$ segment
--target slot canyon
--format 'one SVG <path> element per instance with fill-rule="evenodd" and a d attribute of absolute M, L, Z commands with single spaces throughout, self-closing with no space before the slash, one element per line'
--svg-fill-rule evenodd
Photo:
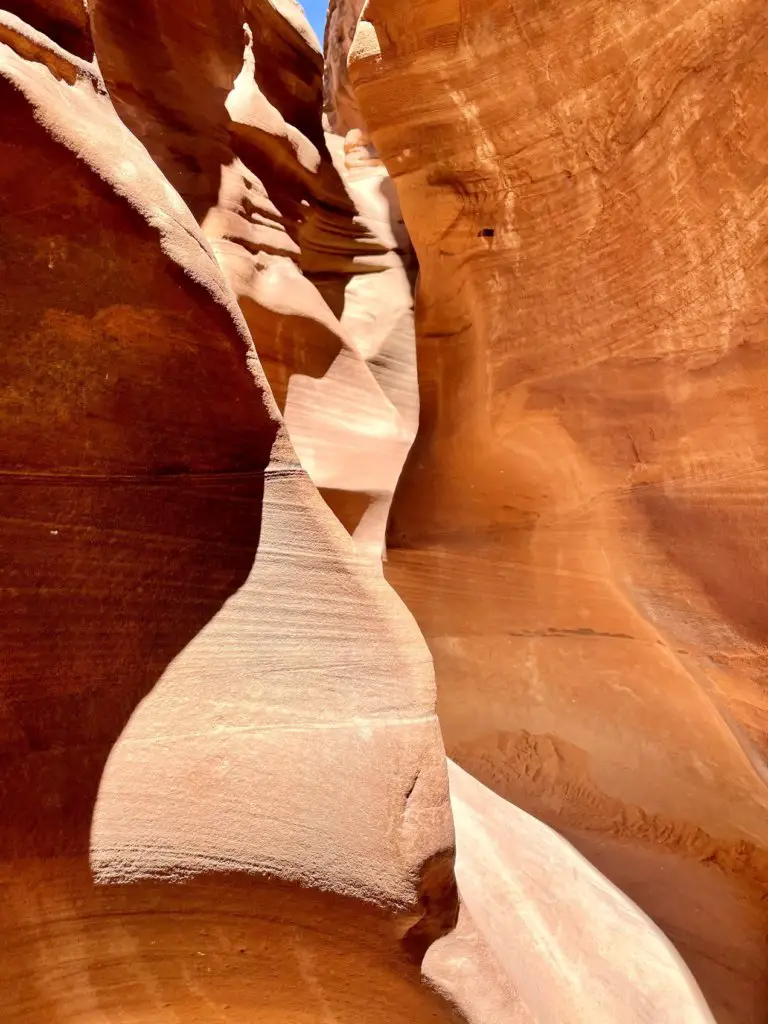
<path fill-rule="evenodd" d="M 768 563 L 761 489 L 768 480 L 768 50 L 768 6 L 750 0 L 331 0 L 322 40 L 296 0 L 0 0 L 0 1021 L 20 1024 L 765 1024 L 768 1012 Z"/>

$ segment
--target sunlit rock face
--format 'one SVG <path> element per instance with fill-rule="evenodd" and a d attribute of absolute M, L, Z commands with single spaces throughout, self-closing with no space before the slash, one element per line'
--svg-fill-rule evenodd
<path fill-rule="evenodd" d="M 445 761 L 435 716 L 432 665 L 424 640 L 376 565 L 337 522 L 298 461 L 252 343 L 275 353 L 292 316 L 309 323 L 305 294 L 334 322 L 291 249 L 311 254 L 326 196 L 337 186 L 321 133 L 301 121 L 303 79 L 278 59 L 290 47 L 314 66 L 320 120 L 319 57 L 298 13 L 289 22 L 266 3 L 243 17 L 242 6 L 157 3 L 90 5 L 90 30 L 44 33 L 56 21 L 0 11 L 0 393 L 4 443 L 0 468 L 0 755 L 3 767 L 0 788 L 0 1018 L 13 1024 L 123 1021 L 448 1021 L 449 1006 L 421 984 L 417 963 L 430 940 L 448 929 L 457 915 Z M 263 315 L 236 301 L 232 265 L 259 282 L 260 249 L 285 269 L 285 288 Z M 275 157 L 270 175 L 295 183 L 295 206 L 279 217 L 245 161 L 254 139 Z M 260 102 L 253 77 L 258 43 L 274 50 L 273 76 L 260 91 L 281 103 L 282 125 Z M 364 360 L 348 349 L 371 394 L 382 394 Z"/>
<path fill-rule="evenodd" d="M 393 1024 L 459 1020 L 480 1024 L 713 1024 L 696 982 L 666 937 L 626 894 L 655 916 L 693 967 L 721 1022 L 759 1021 L 763 799 L 743 752 L 757 763 L 754 689 L 738 691 L 731 643 L 742 637 L 742 681 L 756 643 L 738 615 L 710 612 L 704 568 L 671 551 L 666 506 L 642 505 L 641 494 L 675 496 L 671 457 L 651 480 L 634 402 L 649 398 L 660 453 L 689 421 L 697 390 L 677 387 L 682 361 L 626 354 L 619 374 L 608 295 L 622 287 L 641 315 L 676 288 L 674 233 L 700 240 L 718 224 L 706 176 L 715 172 L 733 235 L 713 235 L 711 302 L 725 243 L 745 279 L 758 273 L 757 215 L 759 135 L 727 134 L 725 81 L 749 124 L 754 15 L 743 5 L 743 40 L 729 25 L 735 5 L 705 23 L 672 8 L 582 21 L 533 9 L 519 24 L 493 5 L 462 11 L 436 3 L 333 7 L 323 57 L 299 7 L 288 0 L 8 0 L 0 13 L 0 414 L 5 442 L 0 460 L 0 946 L 0 1019 L 16 1024 L 211 1021 L 306 1024 Z M 652 134 L 666 125 L 667 154 L 691 149 L 689 120 L 733 140 L 731 150 L 697 135 L 702 170 L 680 167 L 669 203 L 697 188 L 698 201 L 673 229 L 663 201 L 619 209 L 617 195 L 644 195 Z M 385 532 L 395 486 L 409 457 L 390 523 L 390 574 L 417 615 L 439 664 L 445 732 L 453 754 L 478 777 L 446 763 L 435 712 L 432 658 L 412 617 L 381 577 Z M 571 188 L 605 192 L 586 232 L 560 192 L 558 145 L 588 158 L 591 186 L 574 156 Z M 662 268 L 655 300 L 640 288 L 651 224 Z M 625 892 L 616 888 L 526 808 L 565 831 Z M 611 152 L 601 157 L 591 117 L 611 108 Z M 423 265 L 417 333 L 412 312 L 416 269 L 405 220 Z M 631 467 L 611 430 L 630 416 Z M 541 51 L 556 68 L 548 94 L 533 56 Z M 741 529 L 710 540 L 715 571 L 728 537 L 753 539 Z M 577 95 L 550 133 L 537 118 Z M 701 496 L 722 509 L 701 458 Z M 755 408 L 759 377 L 751 373 L 741 407 Z M 706 87 L 696 109 L 686 89 L 702 74 Z M 592 265 L 594 287 L 567 290 Z M 627 182 L 609 179 L 613 162 L 624 160 Z M 745 595 L 760 562 L 741 568 Z M 580 331 L 594 347 L 578 362 Z"/>
<path fill-rule="evenodd" d="M 765 408 L 766 86 L 766 10 L 757 0 L 696 3 L 461 4 L 447 0 L 370 0 L 356 28 L 357 3 L 338 3 L 332 39 L 340 53 L 349 45 L 349 72 L 337 69 L 395 183 L 421 268 L 417 324 L 422 426 L 392 507 L 387 574 L 416 616 L 435 656 L 441 723 L 449 753 L 490 787 L 561 829 L 661 924 L 692 966 L 720 1021 L 758 1024 L 764 1011 L 768 819 L 765 788 L 766 698 Z"/>
<path fill-rule="evenodd" d="M 346 128 L 324 132 L 321 53 L 303 14 L 291 4 L 197 2 L 180 19 L 177 4 L 143 0 L 135 4 L 99 0 L 90 7 L 100 66 L 116 109 L 190 207 L 212 247 L 255 338 L 261 362 L 302 464 L 361 548 L 379 565 L 391 495 L 417 427 L 418 409 L 411 292 L 404 235 L 387 175 L 379 161 L 361 160 L 355 138 L 345 145 Z"/>

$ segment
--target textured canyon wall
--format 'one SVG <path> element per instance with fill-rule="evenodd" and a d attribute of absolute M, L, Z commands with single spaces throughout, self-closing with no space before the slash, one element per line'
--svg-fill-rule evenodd
<path fill-rule="evenodd" d="M 388 535 L 388 575 L 416 616 L 435 657 L 441 722 L 449 754 L 498 792 L 562 830 L 661 924 L 687 958 L 721 1022 L 758 1023 L 764 1011 L 768 818 L 764 758 L 767 740 L 765 491 L 766 483 L 766 270 L 768 147 L 764 122 L 768 60 L 768 12 L 757 0 L 714 0 L 708 3 L 464 3 L 442 0 L 370 0 L 355 30 L 356 4 L 337 4 L 331 54 L 395 183 L 420 264 L 417 328 L 422 415 L 420 433 L 397 492 Z M 351 38 L 348 85 L 341 55 Z"/>
<path fill-rule="evenodd" d="M 0 413 L 5 441 L 0 468 L 0 1018 L 13 1024 L 191 1019 L 336 1024 L 468 1020 L 475 1024 L 712 1024 L 695 984 L 660 931 L 556 834 L 457 768 L 450 769 L 463 905 L 459 910 L 453 870 L 453 832 L 429 653 L 411 617 L 382 579 L 380 556 L 388 507 L 419 418 L 409 247 L 387 165 L 398 173 L 384 129 L 394 87 L 401 131 L 428 132 L 422 159 L 446 167 L 451 144 L 468 159 L 447 190 L 437 182 L 400 188 L 425 267 L 420 317 L 425 427 L 395 512 L 392 574 L 417 610 L 444 670 L 464 663 L 442 689 L 449 740 L 480 777 L 562 824 L 572 812 L 564 799 L 552 814 L 553 775 L 575 782 L 581 841 L 609 833 L 616 817 L 659 842 L 660 817 L 627 802 L 628 757 L 641 757 L 646 733 L 632 734 L 613 799 L 582 785 L 594 770 L 558 715 L 556 686 L 543 665 L 536 685 L 551 734 L 521 733 L 528 746 L 487 745 L 487 730 L 524 718 L 499 675 L 498 621 L 517 631 L 520 557 L 494 503 L 510 490 L 484 473 L 500 456 L 483 431 L 506 422 L 492 402 L 497 356 L 484 321 L 469 316 L 488 282 L 433 254 L 419 227 L 443 216 L 443 191 L 485 196 L 494 160 L 465 124 L 469 91 L 430 137 L 451 74 L 469 74 L 480 51 L 472 40 L 459 52 L 440 5 L 407 10 L 397 87 L 354 6 L 332 12 L 324 118 L 321 54 L 299 8 L 288 0 L 135 0 L 7 0 L 0 13 Z M 736 850 L 748 885 L 755 885 L 756 846 L 702 845 L 699 824 L 687 838 L 718 872 Z M 758 791 L 735 773 L 733 829 Z M 483 219 L 463 241 L 488 246 L 497 234 Z M 428 88 L 411 74 L 427 51 L 435 56 Z M 724 728 L 711 755 L 739 763 Z M 401 28 L 378 26 L 390 58 Z M 702 744 L 714 735 L 704 714 L 692 720 Z M 561 560 L 557 569 L 576 585 L 589 577 Z M 502 248 L 495 288 L 503 294 L 509 262 Z M 515 306 L 497 301 L 499 337 Z M 514 794 L 512 765 L 534 784 Z M 608 704 L 593 709 L 595 729 L 610 721 Z M 358 59 L 351 79 L 343 60 L 350 46 Z M 593 828 L 584 832 L 584 802 L 592 800 Z M 679 848 L 681 817 L 665 825 Z M 690 932 L 708 956 L 707 932 Z M 676 875 L 685 896 L 695 876 Z M 432 104 L 410 119 L 421 94 Z M 718 815 L 729 792 L 711 795 Z M 469 424 L 477 449 L 461 443 Z"/>
<path fill-rule="evenodd" d="M 342 137 L 322 130 L 322 56 L 301 11 L 291 3 L 275 6 L 265 0 L 220 5 L 198 0 L 181 14 L 177 4 L 145 0 L 127 6 L 111 0 L 95 0 L 89 7 L 100 66 L 117 111 L 194 213 L 236 295 L 251 333 L 260 337 L 259 357 L 301 462 L 349 530 L 378 565 L 392 492 L 417 427 L 418 411 L 411 290 L 381 185 L 383 170 L 372 176 L 352 145 L 345 149 Z"/>
<path fill-rule="evenodd" d="M 249 125 L 238 75 L 289 43 L 311 69 L 320 121 L 319 60 L 305 27 L 252 8 L 244 29 L 242 5 L 188 8 L 185 18 L 161 4 L 91 5 L 88 32 L 76 4 L 0 11 L 0 387 L 3 448 L 0 472 L 0 761 L 0 1017 L 11 1024 L 58 1020 L 401 1021 L 448 1019 L 446 1006 L 420 983 L 414 959 L 456 917 L 451 824 L 429 653 L 415 625 L 374 564 L 332 516 L 296 457 L 253 347 L 299 346 L 309 316 L 291 270 L 300 248 L 310 263 L 321 217 L 336 216 L 311 146 L 294 122 Z M 255 288 L 243 318 L 228 280 L 249 252 L 243 209 L 267 254 L 285 260 L 285 309 Z M 288 176 L 301 174 L 299 152 L 313 165 L 295 205 L 309 211 L 298 226 L 231 147 L 253 137 Z M 304 97 L 289 64 L 276 62 L 271 88 L 298 123 Z M 350 343 L 348 358 L 381 404 L 381 387 Z M 223 123 L 228 101 L 240 121 Z M 253 120 L 266 115 L 253 94 Z"/>
<path fill-rule="evenodd" d="M 519 1024 L 714 1024 L 714 1020 L 697 986 L 670 942 L 650 920 L 556 832 L 495 793 L 452 762 L 448 768 L 457 841 L 456 873 L 462 905 L 457 929 L 429 948 L 422 970 L 437 989 L 451 997 L 472 1023 Z"/>

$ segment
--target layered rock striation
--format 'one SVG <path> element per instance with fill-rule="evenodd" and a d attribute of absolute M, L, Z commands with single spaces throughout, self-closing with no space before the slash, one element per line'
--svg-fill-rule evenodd
<path fill-rule="evenodd" d="M 435 657 L 441 722 L 449 754 L 499 793 L 562 830 L 668 932 L 696 973 L 720 1021 L 758 1023 L 764 1007 L 768 821 L 766 788 L 766 568 L 763 548 L 766 181 L 765 107 L 766 11 L 759 2 L 519 4 L 370 0 L 357 24 L 358 3 L 336 3 L 329 55 L 394 180 L 420 265 L 417 331 L 422 425 L 393 506 L 388 536 L 388 576 L 416 616 Z"/>
<path fill-rule="evenodd" d="M 333 517 L 297 458 L 253 345 L 277 352 L 281 336 L 311 358 L 311 324 L 336 321 L 310 278 L 340 265 L 353 275 L 355 257 L 333 250 L 323 264 L 322 218 L 353 228 L 354 210 L 321 146 L 318 56 L 299 13 L 288 20 L 267 3 L 252 9 L 244 26 L 241 5 L 189 8 L 160 2 L 130 6 L 93 3 L 76 52 L 64 48 L 74 27 L 44 35 L 54 22 L 0 11 L 0 332 L 3 451 L 0 472 L 0 560 L 1 564 L 0 809 L 0 1017 L 11 1024 L 39 1021 L 312 1020 L 448 1020 L 448 1007 L 420 983 L 415 960 L 456 918 L 451 821 L 429 654 L 415 625 L 374 562 Z M 268 48 L 294 51 L 297 67 L 267 81 L 290 123 L 268 113 L 251 78 Z M 385 424 L 396 422 L 394 407 L 350 342 L 348 392 L 366 393 Z M 302 120 L 304 74 L 318 95 L 316 136 Z M 246 163 L 256 147 L 263 176 L 286 186 L 271 197 Z M 261 302 L 272 272 L 285 284 Z M 305 297 L 321 311 L 313 322 Z"/>
<path fill-rule="evenodd" d="M 712 1024 L 711 1013 L 673 943 L 687 960 L 721 1024 L 760 1020 L 766 826 L 761 753 L 759 502 L 761 138 L 756 121 L 763 13 L 746 0 L 709 7 L 529 9 L 374 0 L 332 6 L 324 59 L 300 9 L 288 0 L 135 0 L 8 0 L 0 12 L 0 412 L 5 440 L 0 466 L 0 883 L 0 1016 L 13 1024 L 55 1021 L 467 1022 L 471 1024 Z M 381 576 L 388 516 L 388 574 L 416 616 L 437 662 L 442 723 L 450 753 L 478 778 L 450 765 L 452 813 L 428 647 L 409 613 Z M 616 887 L 528 810 L 553 825 L 620 886 Z M 414 325 L 415 266 L 406 224 L 422 268 Z"/>

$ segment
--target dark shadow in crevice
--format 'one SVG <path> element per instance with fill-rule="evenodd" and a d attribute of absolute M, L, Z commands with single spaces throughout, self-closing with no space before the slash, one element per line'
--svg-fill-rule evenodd
<path fill-rule="evenodd" d="M 246 365 L 245 342 L 226 307 L 212 299 L 219 270 L 211 263 L 211 281 L 200 281 L 164 253 L 158 230 L 79 155 L 48 134 L 22 94 L 0 79 L 0 274 L 9 302 L 0 305 L 0 422 L 3 432 L 0 485 L 0 864 L 62 856 L 88 863 L 91 819 L 104 764 L 132 713 L 174 659 L 247 579 L 259 545 L 265 473 L 278 427 Z M 39 168 L 68 188 L 47 190 Z"/>
<path fill-rule="evenodd" d="M 397 244 L 396 252 L 403 262 L 414 299 L 414 306 L 419 272 L 418 259 L 412 244 L 409 233 L 402 214 L 396 187 L 392 178 L 388 176 L 382 179 L 380 189 L 387 201 L 391 228 Z"/>
<path fill-rule="evenodd" d="M 233 476 L 176 475 L 134 480 L 22 476 L 0 480 L 0 555 L 5 583 L 0 597 L 0 647 L 3 651 L 3 739 L 0 772 L 0 860 L 60 857 L 88 858 L 91 819 L 105 762 L 136 706 L 152 689 L 170 663 L 246 580 L 258 549 L 264 476 L 253 473 Z"/>

